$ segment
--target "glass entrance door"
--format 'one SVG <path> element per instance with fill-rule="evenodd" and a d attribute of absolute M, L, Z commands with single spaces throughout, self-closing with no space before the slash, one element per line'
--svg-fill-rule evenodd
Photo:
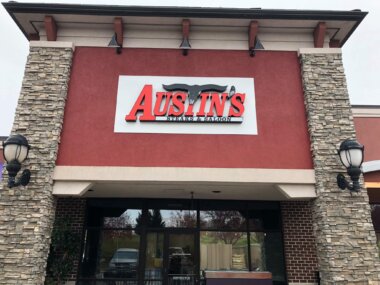
<path fill-rule="evenodd" d="M 196 284 L 196 275 L 195 240 L 195 236 L 194 232 L 173 232 L 168 229 L 168 230 L 157 232 L 147 232 L 145 262 L 144 285 L 192 285 Z"/>
<path fill-rule="evenodd" d="M 167 242 L 168 247 L 166 252 L 167 254 L 168 265 L 167 270 L 167 285 L 194 285 L 196 280 L 195 275 L 196 271 L 195 264 L 195 242 L 194 233 L 168 233 L 168 244 Z"/>

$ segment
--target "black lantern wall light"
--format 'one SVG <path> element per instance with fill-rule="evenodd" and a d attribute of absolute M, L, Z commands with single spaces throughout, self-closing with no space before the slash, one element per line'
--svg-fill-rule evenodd
<path fill-rule="evenodd" d="M 27 140 L 24 136 L 20 135 L 13 135 L 8 138 L 3 144 L 3 155 L 6 162 L 6 169 L 8 172 L 9 177 L 8 182 L 8 187 L 10 188 L 20 186 L 20 185 L 25 186 L 29 183 L 30 177 L 31 175 L 30 170 L 26 169 L 22 172 L 21 176 L 16 180 L 16 176 L 18 172 L 19 172 L 21 168 L 21 164 L 27 159 L 30 147 Z"/>
<path fill-rule="evenodd" d="M 347 172 L 351 179 L 352 183 L 348 182 L 343 174 L 338 174 L 337 179 L 338 186 L 343 190 L 347 189 L 352 192 L 359 192 L 361 188 L 359 181 L 360 176 L 361 172 L 361 166 L 363 162 L 364 154 L 364 146 L 359 143 L 353 139 L 347 139 L 342 142 L 338 151 L 339 156 L 342 163 L 346 168 Z"/>

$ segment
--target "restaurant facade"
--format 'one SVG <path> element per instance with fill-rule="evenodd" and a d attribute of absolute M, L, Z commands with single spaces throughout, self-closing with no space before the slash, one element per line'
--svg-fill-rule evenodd
<path fill-rule="evenodd" d="M 343 140 L 356 138 L 353 114 L 349 101 L 342 61 L 341 48 L 367 14 L 360 11 L 323 11 L 82 5 L 45 4 L 8 2 L 3 5 L 29 41 L 30 48 L 12 133 L 25 136 L 31 147 L 24 166 L 32 172 L 28 186 L 8 188 L 6 183 L 8 175 L 4 170 L 0 200 L 0 284 L 43 284 L 51 272 L 47 267 L 52 231 L 65 224 L 79 247 L 69 274 L 69 282 L 76 284 L 145 284 L 149 285 L 242 284 L 380 284 L 379 258 L 368 195 L 365 189 L 357 193 L 339 190 L 335 176 L 347 173 L 336 153 Z"/>

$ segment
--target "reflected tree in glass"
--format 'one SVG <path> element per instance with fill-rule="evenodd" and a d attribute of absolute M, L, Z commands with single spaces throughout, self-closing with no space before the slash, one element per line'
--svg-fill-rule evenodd
<path fill-rule="evenodd" d="M 245 220 L 239 211 L 204 211 L 202 217 L 202 221 L 203 225 L 200 225 L 206 228 L 221 229 L 240 229 L 244 228 Z M 219 231 L 221 232 L 212 232 L 212 234 L 216 239 L 221 240 L 226 244 L 230 244 L 234 245 L 242 236 L 245 233 L 241 232 L 225 232 Z"/>
<path fill-rule="evenodd" d="M 126 211 L 122 213 L 119 217 L 104 217 L 104 228 L 120 228 L 131 227 L 132 222 L 127 210 Z"/>
<path fill-rule="evenodd" d="M 146 221 L 145 223 L 141 211 L 138 215 L 136 219 L 135 229 L 137 234 L 141 234 L 141 228 L 144 224 L 145 225 L 152 228 L 164 228 L 165 226 L 165 221 L 163 221 L 160 211 L 161 210 L 154 209 L 156 210 L 151 210 L 147 211 Z"/>
<path fill-rule="evenodd" d="M 170 226 L 174 227 L 191 228 L 196 227 L 197 215 L 196 211 L 186 211 L 176 210 L 178 211 L 173 211 L 172 210 L 171 215 L 169 220 Z"/>
<path fill-rule="evenodd" d="M 162 218 L 160 211 L 161 210 L 155 209 L 152 211 L 148 211 L 148 222 L 150 227 L 157 228 L 163 228 L 165 227 L 165 223 Z"/>

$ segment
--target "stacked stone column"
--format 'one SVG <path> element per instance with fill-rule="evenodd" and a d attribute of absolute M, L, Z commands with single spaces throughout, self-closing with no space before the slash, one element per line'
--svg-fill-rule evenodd
<path fill-rule="evenodd" d="M 68 43 L 50 42 L 31 42 L 30 52 L 28 57 L 20 96 L 13 125 L 12 134 L 22 134 L 27 138 L 31 147 L 29 157 L 24 166 L 31 170 L 32 175 L 30 183 L 25 187 L 18 187 L 10 189 L 6 187 L 8 177 L 5 172 L 0 188 L 0 284 L 44 284 L 46 265 L 55 210 L 55 200 L 52 194 L 53 180 L 53 172 L 55 165 L 62 126 L 73 52 L 72 45 Z"/>
<path fill-rule="evenodd" d="M 306 109 L 316 178 L 316 189 L 317 197 L 312 205 L 314 234 L 315 234 L 319 268 L 322 284 L 380 284 L 380 273 L 378 249 L 376 245 L 376 239 L 371 220 L 368 197 L 365 188 L 359 193 L 351 195 L 348 191 L 343 191 L 338 188 L 336 180 L 337 173 L 346 173 L 346 169 L 341 164 L 337 155 L 337 150 L 341 142 L 348 138 L 355 138 L 355 132 L 341 56 L 339 49 L 314 49 L 310 50 L 300 51 L 300 58 Z"/>

